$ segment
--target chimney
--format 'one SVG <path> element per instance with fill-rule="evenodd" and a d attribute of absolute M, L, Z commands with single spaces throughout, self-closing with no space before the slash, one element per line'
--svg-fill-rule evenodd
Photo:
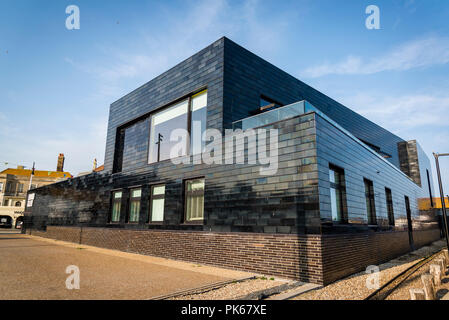
<path fill-rule="evenodd" d="M 58 157 L 57 167 L 56 171 L 59 172 L 63 172 L 64 162 L 64 160 L 65 158 L 63 153 L 60 153 Z"/>
<path fill-rule="evenodd" d="M 18 164 L 17 169 L 24 169 L 24 166 L 23 165 L 19 165 Z"/>

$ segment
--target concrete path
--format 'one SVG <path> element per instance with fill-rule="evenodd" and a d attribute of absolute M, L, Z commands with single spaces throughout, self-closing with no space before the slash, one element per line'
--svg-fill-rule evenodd
<path fill-rule="evenodd" d="M 82 245 L 18 234 L 10 234 L 0 233 L 0 300 L 13 299 L 145 299 L 181 290 L 199 287 L 221 281 L 252 276 L 253 274 L 154 257 L 140 255 Z M 80 271 L 80 290 L 74 289 L 70 290 L 66 288 L 66 279 L 71 275 L 66 273 L 66 269 L 70 264 L 78 267 Z"/>

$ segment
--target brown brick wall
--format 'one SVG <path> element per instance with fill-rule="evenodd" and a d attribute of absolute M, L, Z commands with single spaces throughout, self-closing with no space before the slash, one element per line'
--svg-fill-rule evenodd
<path fill-rule="evenodd" d="M 200 263 L 241 270 L 296 279 L 309 282 L 322 283 L 321 254 L 321 246 L 320 236 L 310 235 L 267 234 L 255 233 L 211 233 L 198 231 L 131 230 L 99 228 L 82 228 L 81 232 L 79 227 L 65 227 L 47 226 L 47 232 L 31 231 L 32 235 L 72 242 L 80 243 L 80 234 L 82 244 L 142 254 Z"/>
<path fill-rule="evenodd" d="M 321 284 L 327 284 L 358 271 L 364 270 L 366 266 L 379 264 L 410 251 L 407 232 L 376 232 L 359 234 L 325 235 L 298 235 L 247 233 L 225 233 L 194 231 L 132 230 L 118 229 L 66 227 L 47 226 L 47 232 L 31 231 L 32 235 L 140 254 L 156 256 L 260 273 L 268 275 L 273 275 Z M 419 247 L 439 239 L 439 230 L 414 231 L 415 246 Z"/>
<path fill-rule="evenodd" d="M 359 234 L 325 235 L 322 236 L 322 249 L 324 283 L 329 283 L 354 273 L 365 270 L 367 266 L 380 264 L 410 251 L 409 239 L 407 231 L 392 231 L 390 232 L 376 232 Z M 430 230 L 417 230 L 413 232 L 415 249 L 437 240 L 440 238 L 438 229 Z"/>

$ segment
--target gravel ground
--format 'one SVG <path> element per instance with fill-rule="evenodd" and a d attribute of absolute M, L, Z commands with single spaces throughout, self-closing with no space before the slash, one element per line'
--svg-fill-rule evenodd
<path fill-rule="evenodd" d="M 413 288 L 424 288 L 421 279 L 421 275 L 429 272 L 431 262 L 425 265 L 421 268 L 405 281 L 389 296 L 388 296 L 386 300 L 410 300 L 410 294 L 409 290 Z M 445 271 L 445 276 L 443 277 L 441 286 L 438 286 L 436 289 L 437 300 L 441 299 L 449 290 L 449 276 L 448 278 Z"/>
<path fill-rule="evenodd" d="M 186 295 L 175 297 L 168 300 L 230 300 L 235 299 L 240 297 L 257 291 L 266 289 L 281 285 L 288 281 L 277 279 L 273 280 L 263 278 L 258 278 L 240 282 L 232 283 L 220 288 L 211 290 L 203 293 L 190 295 Z"/>
<path fill-rule="evenodd" d="M 363 271 L 333 283 L 325 287 L 307 292 L 292 299 L 299 300 L 361 300 L 365 298 L 370 294 L 376 290 L 372 289 L 368 289 L 366 285 L 367 274 Z M 379 265 L 380 271 L 380 284 L 381 286 L 390 280 L 395 276 L 408 268 L 423 258 L 431 254 L 440 250 L 445 246 L 444 241 L 437 241 L 432 244 L 405 255 L 401 256 L 386 263 Z"/>

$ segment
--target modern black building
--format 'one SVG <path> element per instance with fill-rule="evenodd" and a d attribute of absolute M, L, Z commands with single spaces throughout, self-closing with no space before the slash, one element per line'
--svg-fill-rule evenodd
<path fill-rule="evenodd" d="M 150 255 L 154 255 L 294 278 L 319 283 L 328 283 L 372 264 L 376 264 L 438 239 L 440 234 L 433 209 L 420 211 L 418 199 L 432 197 L 432 179 L 429 160 L 416 141 L 405 141 L 224 37 L 110 105 L 104 171 L 60 182 L 30 191 L 24 231 L 30 234 Z M 245 163 L 217 164 L 193 163 L 194 155 L 207 144 L 197 137 L 208 127 L 224 134 L 226 129 L 277 129 L 277 171 L 268 175 L 260 173 L 261 163 L 250 163 L 249 159 L 258 152 L 248 141 L 241 141 Z M 174 143 L 168 139 L 174 129 L 184 129 L 191 135 L 178 160 L 192 159 L 191 163 L 174 163 L 169 157 Z M 237 157 L 239 141 L 233 153 Z M 264 141 L 271 146 L 272 142 L 268 137 Z"/>

